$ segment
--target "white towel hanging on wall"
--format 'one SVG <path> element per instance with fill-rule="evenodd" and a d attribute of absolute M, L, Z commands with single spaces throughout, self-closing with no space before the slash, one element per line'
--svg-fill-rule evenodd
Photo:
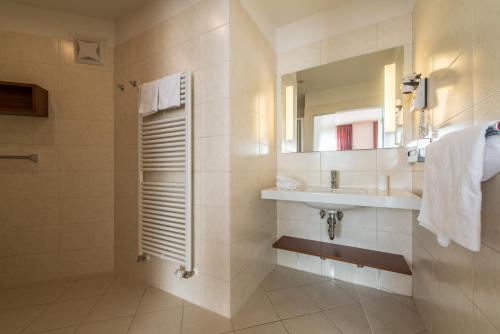
<path fill-rule="evenodd" d="M 426 147 L 426 160 L 424 171 L 423 195 L 420 213 L 418 219 L 421 225 L 435 234 L 440 245 L 447 247 L 451 240 L 472 251 L 479 251 L 481 243 L 481 207 L 482 201 L 481 182 L 483 178 L 484 171 L 486 140 L 485 135 L 486 129 L 498 122 L 491 122 L 451 133 Z"/>

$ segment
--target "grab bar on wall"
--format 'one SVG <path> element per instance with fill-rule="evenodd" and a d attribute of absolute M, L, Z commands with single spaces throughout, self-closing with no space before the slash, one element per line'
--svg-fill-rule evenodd
<path fill-rule="evenodd" d="M 36 154 L 32 154 L 30 155 L 8 155 L 0 156 L 0 160 L 29 160 L 33 162 L 38 162 L 38 155 Z"/>

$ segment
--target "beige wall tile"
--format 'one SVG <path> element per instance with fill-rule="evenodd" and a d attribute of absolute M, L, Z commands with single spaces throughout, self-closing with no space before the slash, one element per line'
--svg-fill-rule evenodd
<path fill-rule="evenodd" d="M 70 66 L 59 66 L 58 77 L 58 89 L 62 91 L 76 92 L 85 94 L 104 95 L 110 96 L 113 88 L 113 74 L 110 72 L 91 70 Z"/>
<path fill-rule="evenodd" d="M 58 245 L 58 226 L 42 226 L 40 227 L 13 227 L 0 229 L 0 237 L 4 240 L 1 245 L 0 248 L 2 256 L 7 256 L 24 255 L 40 253 L 56 252 Z"/>
<path fill-rule="evenodd" d="M 105 247 L 111 247 L 113 244 L 113 234 L 114 230 L 113 221 L 101 221 L 96 223 L 72 224 L 67 224 L 60 227 L 60 247 L 62 251 L 69 250 Z"/>
<path fill-rule="evenodd" d="M 377 161 L 377 151 L 373 150 L 361 150 L 359 151 L 343 151 L 321 152 L 321 170 L 328 171 L 328 170 L 351 171 L 376 171 Z"/>
<path fill-rule="evenodd" d="M 195 37 L 199 34 L 199 6 L 197 4 L 169 18 L 158 25 L 159 35 L 159 46 L 160 50 L 170 49 Z"/>
<path fill-rule="evenodd" d="M 228 7 L 229 5 L 228 0 L 201 0 L 199 3 L 200 32 L 206 32 L 226 24 L 229 22 L 229 11 Z"/>
<path fill-rule="evenodd" d="M 52 93 L 57 87 L 57 71 L 58 69 L 56 65 L 21 61 L 15 60 L 0 59 L 0 74 L 3 81 L 30 83 L 38 85 Z"/>
<path fill-rule="evenodd" d="M 42 198 L 57 198 L 57 173 L 53 172 L 45 172 L 35 173 L 27 172 L 25 173 L 0 173 L 0 182 L 3 186 L 0 190 L 0 198 L 5 199 L 19 199 Z"/>
<path fill-rule="evenodd" d="M 134 63 L 145 59 L 152 56 L 159 51 L 159 31 L 158 26 L 154 26 L 146 31 L 132 38 L 129 43 L 130 43 L 129 50 L 128 48 L 130 62 Z"/>
<path fill-rule="evenodd" d="M 81 197 L 108 197 L 113 196 L 114 190 L 114 177 L 112 172 L 59 172 L 59 196 L 68 198 Z"/>
<path fill-rule="evenodd" d="M 64 198 L 59 200 L 58 214 L 59 224 L 72 224 L 103 221 L 109 221 L 113 219 L 114 205 L 114 201 L 112 197 L 103 197 L 93 198 L 90 197 L 86 198 Z"/>
<path fill-rule="evenodd" d="M 385 149 L 377 150 L 377 171 L 411 171 L 412 166 L 407 161 L 407 153 L 405 149 L 398 148 L 396 149 Z"/>
<path fill-rule="evenodd" d="M 60 130 L 58 141 L 59 145 L 70 146 L 113 146 L 114 140 L 113 136 L 114 128 L 113 123 L 109 122 L 82 121 L 68 120 L 61 120 L 58 121 L 58 126 Z"/>
<path fill-rule="evenodd" d="M 0 259 L 0 265 L 5 269 L 0 272 L 0 286 L 7 287 L 17 286 L 25 284 L 32 284 L 37 282 L 53 280 L 58 278 L 58 262 L 53 260 L 58 258 L 58 253 L 42 253 L 44 254 L 20 255 L 22 256 L 7 257 Z"/>
<path fill-rule="evenodd" d="M 0 53 L 0 58 L 10 59 L 22 61 L 36 62 L 48 64 L 57 64 L 58 58 L 58 43 L 57 39 L 10 32 L 1 31 L 0 34 L 0 42 L 3 47 Z"/>
<path fill-rule="evenodd" d="M 0 142 L 7 144 L 20 144 L 43 145 L 53 145 L 56 141 L 56 122 L 53 117 L 45 118 L 31 118 L 2 115 L 2 122 L 0 122 Z M 54 115 L 54 110 L 52 102 L 49 102 L 50 105 L 49 110 L 49 115 Z"/>
<path fill-rule="evenodd" d="M 11 227 L 34 226 L 38 225 L 42 226 L 51 225 L 55 225 L 58 223 L 57 208 L 57 198 L 49 198 L 47 199 L 32 199 L 28 201 L 23 199 L 9 200 L 4 200 L 0 201 L 0 227 Z"/>
<path fill-rule="evenodd" d="M 377 49 L 377 25 L 372 25 L 370 26 L 330 38 L 321 42 L 321 64 L 326 64 L 331 62 L 340 60 L 373 52 Z"/>
<path fill-rule="evenodd" d="M 92 248 L 80 250 L 69 250 L 61 253 L 60 274 L 61 277 L 74 277 L 97 273 L 109 272 L 113 271 L 113 247 L 107 247 L 103 248 Z"/>
<path fill-rule="evenodd" d="M 435 71 L 436 77 L 434 81 L 432 74 L 430 84 L 432 88 L 430 92 L 434 92 L 436 97 L 433 113 L 433 123 L 437 126 L 443 123 L 459 113 L 469 109 L 472 104 L 472 50 L 468 47 L 451 66 L 448 70 Z"/>
<path fill-rule="evenodd" d="M 201 67 L 203 68 L 214 65 L 222 61 L 229 60 L 229 25 L 224 25 L 205 34 L 201 35 L 201 41 L 200 55 Z"/>
<path fill-rule="evenodd" d="M 114 152 L 112 147 L 72 147 L 62 146 L 59 150 L 59 171 L 99 171 L 112 172 L 114 169 Z"/>
<path fill-rule="evenodd" d="M 494 326 L 498 328 L 500 327 L 499 307 L 500 299 L 500 292 L 498 288 L 498 277 L 500 277 L 498 262 L 500 254 L 493 250 L 483 245 L 480 252 L 474 255 L 474 280 L 475 284 L 474 297 L 474 301 L 476 305 L 484 314 Z"/>
<path fill-rule="evenodd" d="M 317 66 L 321 65 L 321 51 L 322 47 L 320 41 L 315 43 L 282 53 L 277 56 L 278 71 L 278 75 L 294 72 L 300 70 Z"/>
<path fill-rule="evenodd" d="M 500 92 L 500 81 L 497 77 L 497 73 L 500 73 L 500 68 L 498 64 L 500 59 L 500 48 L 497 43 L 500 37 L 499 33 L 500 23 L 500 11 L 497 14 L 486 27 L 483 32 L 473 44 L 473 63 L 474 103 L 477 103 L 494 94 Z"/>
<path fill-rule="evenodd" d="M 83 94 L 72 92 L 61 91 L 58 96 L 59 108 L 58 107 L 57 117 L 68 120 L 104 121 L 111 122 L 113 121 L 113 99 L 111 96 L 107 96 Z"/>
<path fill-rule="evenodd" d="M 382 50 L 395 47 L 407 45 L 412 43 L 412 19 L 411 15 L 405 15 L 376 24 L 377 36 L 377 50 Z"/>

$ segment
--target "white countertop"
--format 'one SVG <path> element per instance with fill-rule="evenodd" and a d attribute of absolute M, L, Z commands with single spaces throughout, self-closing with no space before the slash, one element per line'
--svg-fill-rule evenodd
<path fill-rule="evenodd" d="M 418 196 L 406 190 L 391 190 L 387 192 L 382 192 L 375 189 L 339 189 L 332 192 L 329 188 L 321 187 L 309 187 L 303 190 L 285 190 L 274 188 L 265 189 L 261 191 L 261 198 L 266 199 L 301 202 L 306 203 L 319 203 L 358 206 L 390 208 L 416 210 L 420 209 L 421 198 Z"/>

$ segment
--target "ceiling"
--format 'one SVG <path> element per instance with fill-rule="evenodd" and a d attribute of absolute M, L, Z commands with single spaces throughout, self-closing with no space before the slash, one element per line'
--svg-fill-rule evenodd
<path fill-rule="evenodd" d="M 108 20 L 114 20 L 126 15 L 135 10 L 143 6 L 151 0 L 67 0 L 9 0 L 13 2 L 53 10 L 91 17 Z"/>
<path fill-rule="evenodd" d="M 293 22 L 317 13 L 324 10 L 329 9 L 347 1 L 348 0 L 252 0 L 257 5 L 261 7 L 267 14 L 272 23 L 276 28 Z"/>

